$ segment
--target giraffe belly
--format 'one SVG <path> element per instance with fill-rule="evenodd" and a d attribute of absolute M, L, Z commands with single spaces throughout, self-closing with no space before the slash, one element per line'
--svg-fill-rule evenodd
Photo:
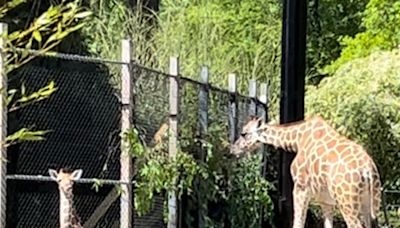
<path fill-rule="evenodd" d="M 318 192 L 314 192 L 312 201 L 315 203 L 320 204 L 336 206 L 336 202 L 329 192 L 328 189 L 329 188 L 323 187 L 325 188 L 321 188 Z"/>

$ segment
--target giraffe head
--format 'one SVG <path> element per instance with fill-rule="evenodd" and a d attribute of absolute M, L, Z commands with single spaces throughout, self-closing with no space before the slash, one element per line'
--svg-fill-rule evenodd
<path fill-rule="evenodd" d="M 75 181 L 81 178 L 83 170 L 79 169 L 72 172 L 68 171 L 64 169 L 60 169 L 60 170 L 58 173 L 57 171 L 53 169 L 49 169 L 48 171 L 51 178 L 52 179 L 57 182 L 60 190 L 64 193 L 70 192 L 72 189 L 74 181 Z"/>
<path fill-rule="evenodd" d="M 254 116 L 250 116 L 249 120 L 246 123 L 242 128 L 241 132 L 239 137 L 232 146 L 231 151 L 231 153 L 237 156 L 237 157 L 241 156 L 245 153 L 251 153 L 261 146 L 260 128 L 263 124 L 263 118 L 261 117 L 259 118 Z"/>

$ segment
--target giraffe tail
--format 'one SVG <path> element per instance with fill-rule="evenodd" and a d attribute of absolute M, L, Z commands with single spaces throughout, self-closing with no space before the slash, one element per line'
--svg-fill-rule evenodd
<path fill-rule="evenodd" d="M 373 176 L 371 171 L 367 169 L 364 169 L 362 174 L 366 184 L 365 195 L 364 193 L 363 201 L 364 215 L 366 223 L 366 227 L 370 227 L 372 228 L 379 227 L 377 223 L 377 217 L 374 199 L 373 195 L 374 193 L 374 181 Z"/>

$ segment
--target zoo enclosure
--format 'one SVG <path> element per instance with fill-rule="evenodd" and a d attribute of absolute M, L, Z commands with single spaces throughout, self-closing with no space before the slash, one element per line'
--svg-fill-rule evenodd
<path fill-rule="evenodd" d="M 19 89 L 23 83 L 28 93 L 35 91 L 54 80 L 58 89 L 50 98 L 9 113 L 4 103 L 2 113 L 9 116 L 3 119 L 3 131 L 8 124 L 8 135 L 23 127 L 47 130 L 52 130 L 46 136 L 46 140 L 37 142 L 23 142 L 3 149 L 9 163 L 2 162 L 2 167 L 8 170 L 2 173 L 2 198 L 7 207 L 2 207 L 2 227 L 55 227 L 58 222 L 58 193 L 56 183 L 50 180 L 47 173 L 48 168 L 83 168 L 84 177 L 76 182 L 74 191 L 77 211 L 85 227 L 158 227 L 162 225 L 163 206 L 161 197 L 155 198 L 153 212 L 140 218 L 133 211 L 133 162 L 131 157 L 126 156 L 126 143 L 119 138 L 119 133 L 134 126 L 144 137 L 145 142 L 150 143 L 159 126 L 167 120 L 174 133 L 169 139 L 169 152 L 172 157 L 177 151 L 178 131 L 184 125 L 197 131 L 200 137 L 207 133 L 207 127 L 211 125 L 223 125 L 228 131 L 227 140 L 231 142 L 237 137 L 237 131 L 248 114 L 256 114 L 266 116 L 267 85 L 262 83 L 258 89 L 255 80 L 250 81 L 249 96 L 240 95 L 237 91 L 237 77 L 233 74 L 229 74 L 229 90 L 220 89 L 209 84 L 209 75 L 207 66 L 201 69 L 200 82 L 180 76 L 178 59 L 171 58 L 169 75 L 137 64 L 132 58 L 131 44 L 127 41 L 123 41 L 122 61 L 113 61 L 66 54 L 46 54 L 33 50 L 28 50 L 29 55 L 38 57 L 34 61 L 10 74 L 8 79 L 4 72 L 5 65 L 1 66 L 3 83 L 8 82 L 8 87 Z M 177 199 L 172 196 L 169 201 L 170 210 L 169 227 L 178 227 Z M 111 65 L 120 72 L 110 77 L 110 72 L 105 65 Z M 119 195 L 114 185 L 121 185 L 126 194 Z M 92 189 L 94 183 L 103 185 L 96 191 Z"/>
<path fill-rule="evenodd" d="M 44 85 L 50 80 L 54 80 L 60 86 L 54 97 L 20 110 L 18 118 L 12 113 L 8 114 L 8 133 L 20 127 L 33 126 L 37 124 L 53 131 L 45 142 L 25 142 L 7 149 L 7 154 L 10 161 L 7 168 L 7 177 L 2 172 L 2 197 L 7 196 L 7 226 L 3 207 L 2 227 L 23 227 L 30 226 L 53 227 L 57 224 L 58 206 L 56 184 L 47 177 L 47 168 L 60 168 L 66 166 L 84 169 L 84 178 L 78 181 L 76 187 L 76 204 L 78 213 L 86 227 L 160 227 L 162 223 L 162 196 L 154 199 L 154 210 L 149 214 L 140 218 L 134 212 L 132 202 L 133 190 L 129 185 L 133 184 L 133 160 L 120 155 L 125 145 L 120 145 L 119 132 L 134 125 L 144 137 L 145 143 L 150 143 L 154 134 L 162 123 L 168 122 L 174 132 L 169 141 L 169 152 L 172 157 L 176 151 L 178 131 L 184 125 L 195 129 L 200 137 L 206 133 L 209 126 L 216 125 L 227 126 L 227 141 L 233 142 L 241 126 L 248 114 L 267 117 L 267 84 L 262 84 L 258 87 L 255 80 L 249 81 L 249 96 L 244 96 L 237 93 L 237 75 L 229 74 L 229 89 L 225 90 L 210 85 L 208 67 L 201 68 L 199 81 L 180 76 L 178 59 L 171 57 L 169 74 L 145 67 L 132 60 L 131 45 L 125 40 L 121 61 L 113 61 L 66 54 L 54 54 L 48 55 L 31 50 L 29 54 L 38 56 L 38 60 L 13 73 L 8 81 L 11 88 L 19 88 L 21 81 L 25 83 L 27 90 L 34 91 Z M 171 214 L 169 221 L 170 228 L 178 226 L 177 200 L 172 196 L 169 203 Z M 121 72 L 110 84 L 110 73 L 105 65 L 111 65 Z M 128 194 L 118 195 L 114 184 L 124 185 Z M 104 185 L 96 192 L 92 190 L 90 184 L 100 182 Z M 4 182 L 7 178 L 7 194 L 4 194 Z M 261 172 L 265 174 L 266 161 Z M 17 118 L 20 126 L 15 125 L 15 118 Z M 3 118 L 3 131 L 6 125 Z M 386 191 L 392 195 L 397 192 Z M 3 83 L 7 82 L 4 74 Z M 3 114 L 8 112 L 3 108 Z"/>

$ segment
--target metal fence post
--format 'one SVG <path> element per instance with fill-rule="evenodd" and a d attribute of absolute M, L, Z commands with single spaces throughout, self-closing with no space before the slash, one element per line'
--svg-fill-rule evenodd
<path fill-rule="evenodd" d="M 6 228 L 6 220 L 7 186 L 7 182 L 6 178 L 7 172 L 7 151 L 5 146 L 5 142 L 7 134 L 7 101 L 6 103 L 7 95 L 7 82 L 6 65 L 5 67 L 6 59 L 6 55 L 5 51 L 6 47 L 6 36 L 4 36 L 8 34 L 8 25 L 4 23 L 0 23 L 0 70 L 0 83 L 1 87 L 0 89 L 1 93 L 0 106 L 1 111 L 0 118 L 1 118 L 0 122 L 1 126 L 0 133 L 1 147 L 0 170 L 0 183 L 1 187 L 0 206 L 0 228 Z"/>
<path fill-rule="evenodd" d="M 259 89 L 258 103 L 257 114 L 258 116 L 263 117 L 264 121 L 268 121 L 268 107 L 267 103 L 268 99 L 268 84 L 266 83 L 261 83 Z M 264 179 L 266 175 L 267 163 L 267 146 L 263 145 L 262 146 L 260 150 L 261 150 L 262 156 L 261 175 Z M 261 206 L 261 210 L 260 223 L 261 227 L 265 227 L 267 222 L 263 219 L 265 211 L 263 206 L 262 208 Z"/>
<path fill-rule="evenodd" d="M 209 93 L 208 87 L 209 85 L 209 69 L 206 65 L 201 68 L 200 78 L 200 82 L 204 85 L 200 87 L 199 94 L 199 122 L 200 136 L 202 137 L 207 134 L 208 130 L 208 113 Z M 203 152 L 201 157 L 200 155 L 200 157 L 203 161 L 205 159 L 205 155 Z"/>
<path fill-rule="evenodd" d="M 229 81 L 228 82 L 228 86 L 230 94 L 229 115 L 229 137 L 230 143 L 234 143 L 237 138 L 238 132 L 237 128 L 238 126 L 238 112 L 237 91 L 237 78 L 236 74 L 231 73 L 228 77 Z"/>
<path fill-rule="evenodd" d="M 250 103 L 248 109 L 248 114 L 249 116 L 253 115 L 256 116 L 257 114 L 257 84 L 256 80 L 251 79 L 250 81 L 249 79 L 249 97 L 251 98 Z"/>
<path fill-rule="evenodd" d="M 208 112 L 209 92 L 208 88 L 209 84 L 209 68 L 206 66 L 202 66 L 200 74 L 200 81 L 203 85 L 200 87 L 199 94 L 199 127 L 200 137 L 202 140 L 206 134 L 207 136 L 208 130 Z M 207 212 L 207 205 L 206 203 L 199 193 L 201 188 L 201 184 L 198 176 L 196 179 L 196 184 L 198 196 L 198 223 L 198 227 L 205 227 L 205 223 L 203 215 Z M 200 154 L 199 159 L 200 157 L 201 162 L 204 162 L 206 158 L 206 149 L 202 143 L 201 145 Z"/>
<path fill-rule="evenodd" d="M 170 77 L 170 84 L 169 103 L 170 107 L 169 126 L 169 157 L 172 159 L 175 159 L 178 147 L 177 135 L 178 137 L 178 120 L 177 116 L 179 111 L 179 86 L 178 82 L 179 72 L 179 63 L 178 58 L 174 57 L 170 57 L 170 75 L 173 77 Z M 168 228 L 174 228 L 178 227 L 178 205 L 176 196 L 175 192 L 169 192 L 168 203 Z"/>
<path fill-rule="evenodd" d="M 257 115 L 264 118 L 263 119 L 264 121 L 268 121 L 268 103 L 267 105 L 268 99 L 268 84 L 266 83 L 261 83 L 259 89 L 258 106 L 259 106 L 257 110 Z M 262 176 L 265 177 L 266 171 L 266 164 L 267 166 L 266 157 L 266 148 L 267 148 L 264 144 L 261 149 L 261 150 L 263 154 L 263 163 L 261 173 Z"/>
<path fill-rule="evenodd" d="M 259 107 L 257 111 L 258 115 L 264 117 L 264 121 L 268 121 L 268 84 L 266 83 L 261 83 L 259 87 L 259 94 L 258 99 L 259 103 Z"/>
<path fill-rule="evenodd" d="M 229 141 L 232 145 L 233 144 L 237 138 L 238 134 L 238 106 L 237 85 L 237 75 L 232 73 L 228 75 L 228 91 L 230 92 L 229 109 L 228 117 L 229 119 Z M 231 227 L 229 215 L 228 213 L 225 213 L 224 227 Z"/>
<path fill-rule="evenodd" d="M 130 67 L 131 66 L 133 46 L 130 40 L 126 40 L 122 40 L 121 60 L 126 63 L 122 65 L 121 84 L 121 100 L 122 104 L 121 117 L 121 133 L 124 134 L 132 127 L 133 109 L 133 91 L 131 70 Z M 120 228 L 131 228 L 133 220 L 133 197 L 132 184 L 122 184 L 122 194 L 120 198 Z M 126 138 L 122 136 L 120 162 L 121 167 L 120 170 L 120 179 L 124 182 L 132 182 L 133 172 L 133 165 L 132 158 L 129 152 L 130 147 L 129 142 Z"/>

